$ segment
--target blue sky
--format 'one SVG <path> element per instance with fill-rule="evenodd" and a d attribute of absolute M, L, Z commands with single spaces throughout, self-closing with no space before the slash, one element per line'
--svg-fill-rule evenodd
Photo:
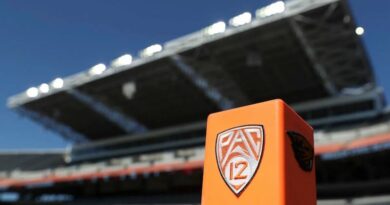
<path fill-rule="evenodd" d="M 34 1 L 4 0 L 0 2 L 0 111 L 0 149 L 22 149 L 61 148 L 69 144 L 62 138 L 27 119 L 17 115 L 6 107 L 6 100 L 9 96 L 23 91 L 27 88 L 53 79 L 59 76 L 66 76 L 84 70 L 93 65 L 101 62 L 105 63 L 125 53 L 131 53 L 135 54 L 141 49 L 153 43 L 161 43 L 200 29 L 219 20 L 227 20 L 231 17 L 246 11 L 254 12 L 256 8 L 274 2 L 270 0 L 246 0 L 242 1 L 222 0 L 209 1 L 205 0 L 190 1 L 176 0 L 149 0 L 129 1 L 121 0 L 109 1 L 103 0 L 63 1 L 41 0 Z M 366 32 L 363 39 L 375 71 L 379 84 L 385 88 L 387 97 L 390 96 L 390 83 L 388 79 L 390 75 L 390 13 L 390 0 L 351 0 L 351 6 L 357 23 L 365 27 Z"/>

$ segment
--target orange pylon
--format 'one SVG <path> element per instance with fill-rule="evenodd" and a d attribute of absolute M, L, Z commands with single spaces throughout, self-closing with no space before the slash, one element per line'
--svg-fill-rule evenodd
<path fill-rule="evenodd" d="M 202 205 L 316 205 L 316 190 L 313 139 L 313 129 L 297 114 L 281 100 L 273 100 L 261 103 L 242 107 L 212 114 L 208 117 L 207 127 L 204 171 L 202 197 Z"/>

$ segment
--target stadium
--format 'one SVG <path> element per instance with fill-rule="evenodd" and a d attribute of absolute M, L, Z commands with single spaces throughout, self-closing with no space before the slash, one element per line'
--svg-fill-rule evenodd
<path fill-rule="evenodd" d="M 315 130 L 315 149 L 318 205 L 339 205 L 356 204 L 367 205 L 390 204 L 390 113 L 386 103 L 383 90 L 376 81 L 373 67 L 360 37 L 361 32 L 355 23 L 348 0 L 290 0 L 276 2 L 256 10 L 254 14 L 247 12 L 234 17 L 226 22 L 220 21 L 205 28 L 161 44 L 155 44 L 140 51 L 138 56 L 125 55 L 113 60 L 109 65 L 98 64 L 85 71 L 28 89 L 9 98 L 8 107 L 19 114 L 58 134 L 74 144 L 63 150 L 0 152 L 0 204 L 200 204 L 202 185 L 205 135 L 207 116 L 211 113 L 273 99 L 282 99 L 294 108 Z"/>

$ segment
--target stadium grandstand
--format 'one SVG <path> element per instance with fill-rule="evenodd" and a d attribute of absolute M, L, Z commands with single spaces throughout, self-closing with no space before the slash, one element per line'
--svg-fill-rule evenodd
<path fill-rule="evenodd" d="M 246 12 L 225 22 L 221 21 L 195 32 L 161 44 L 155 44 L 142 50 L 137 57 L 127 54 L 112 61 L 110 65 L 98 64 L 85 71 L 28 89 L 24 92 L 8 98 L 8 106 L 16 112 L 59 134 L 75 144 L 65 149 L 43 152 L 0 152 L 0 203 L 13 204 L 200 204 L 204 153 L 205 121 L 210 113 L 277 98 L 283 99 L 315 128 L 315 146 L 319 205 L 343 205 L 350 204 L 373 205 L 390 203 L 390 110 L 386 106 L 383 91 L 375 81 L 374 72 L 356 26 L 348 2 L 344 0 L 290 0 L 276 2 L 259 9 L 253 14 Z"/>

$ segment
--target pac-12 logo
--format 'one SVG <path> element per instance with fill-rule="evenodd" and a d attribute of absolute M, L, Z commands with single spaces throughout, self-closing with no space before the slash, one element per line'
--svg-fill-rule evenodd
<path fill-rule="evenodd" d="M 242 192 L 252 179 L 258 168 L 261 160 L 264 143 L 264 130 L 262 125 L 249 125 L 245 126 L 242 126 L 230 129 L 222 132 L 217 135 L 216 146 L 216 157 L 220 173 L 226 183 L 229 187 L 237 196 Z"/>

